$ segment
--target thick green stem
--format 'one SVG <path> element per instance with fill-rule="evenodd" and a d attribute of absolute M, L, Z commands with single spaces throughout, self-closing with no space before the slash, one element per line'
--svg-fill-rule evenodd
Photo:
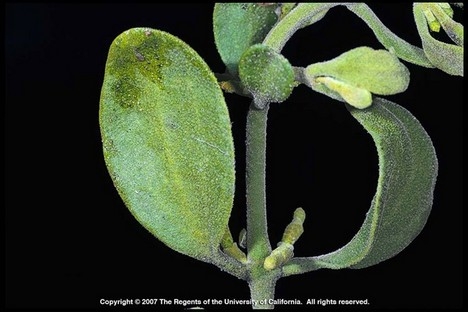
<path fill-rule="evenodd" d="M 273 308 L 273 305 L 269 303 L 274 297 L 275 284 L 278 277 L 279 272 L 267 272 L 263 267 L 264 260 L 271 252 L 271 247 L 268 236 L 267 229 L 266 202 L 265 178 L 266 170 L 266 139 L 268 104 L 262 109 L 257 109 L 254 102 L 252 103 L 247 116 L 246 137 L 246 190 L 247 212 L 247 254 L 249 270 L 249 285 L 253 302 L 252 305 L 253 309 Z"/>
<path fill-rule="evenodd" d="M 246 190 L 247 212 L 247 242 L 248 260 L 255 263 L 261 261 L 263 266 L 263 259 L 271 252 L 271 248 L 267 231 L 266 204 L 265 178 L 266 166 L 266 133 L 267 123 L 268 105 L 263 109 L 259 110 L 252 104 L 247 115 L 246 140 Z"/>
<path fill-rule="evenodd" d="M 266 197 L 265 177 L 266 173 L 266 141 L 267 119 L 269 104 L 263 105 L 253 102 L 250 107 L 247 118 L 246 135 L 246 190 L 247 212 L 247 260 L 249 276 L 248 280 L 254 309 L 270 309 L 274 307 L 273 301 L 276 281 L 281 277 L 281 269 L 277 268 L 270 271 L 264 269 L 264 260 L 272 251 L 267 232 Z M 283 26 L 275 26 L 265 39 L 263 43 L 279 52 L 293 33 L 311 18 L 314 14 L 318 14 L 324 7 L 314 7 L 313 13 L 300 16 L 299 20 L 295 18 L 288 18 L 289 14 L 280 22 Z M 301 7 L 298 12 L 303 13 Z"/>
<path fill-rule="evenodd" d="M 252 304 L 252 308 L 257 309 L 273 309 L 274 307 L 273 301 L 274 299 L 276 281 L 278 280 L 279 276 L 279 270 L 268 272 L 262 268 L 258 268 L 252 271 L 252 275 L 249 281 L 249 286 L 251 294 Z"/>

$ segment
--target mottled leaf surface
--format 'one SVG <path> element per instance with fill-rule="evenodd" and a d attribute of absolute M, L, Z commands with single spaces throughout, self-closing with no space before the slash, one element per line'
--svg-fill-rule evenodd
<path fill-rule="evenodd" d="M 147 28 L 135 28 L 124 32 L 115 39 L 111 46 L 107 60 L 100 104 L 100 123 L 105 161 L 115 186 L 130 211 L 141 224 L 159 239 L 174 250 L 198 259 L 209 262 L 218 250 L 223 235 L 226 229 L 232 206 L 234 189 L 234 150 L 229 116 L 222 93 L 213 74 L 197 53 L 179 39 L 167 33 Z"/>
<path fill-rule="evenodd" d="M 238 64 L 241 57 L 245 50 L 252 45 L 257 43 L 261 43 L 267 34 L 276 22 L 278 18 L 275 12 L 277 5 L 269 3 L 262 4 L 260 3 L 216 3 L 213 14 L 213 26 L 215 42 L 219 53 L 228 70 L 231 74 L 236 75 L 238 71 Z"/>

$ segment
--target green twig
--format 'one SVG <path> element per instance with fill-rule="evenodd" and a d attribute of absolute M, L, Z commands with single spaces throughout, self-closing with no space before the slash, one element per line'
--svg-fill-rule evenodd
<path fill-rule="evenodd" d="M 273 48 L 278 52 L 280 52 L 286 43 L 297 30 L 309 24 L 315 15 L 321 14 L 340 3 L 300 3 L 288 14 L 273 27 L 265 38 L 263 43 Z"/>
<path fill-rule="evenodd" d="M 276 281 L 279 277 L 280 271 L 276 270 L 269 272 L 263 268 L 263 261 L 271 253 L 271 247 L 268 236 L 267 229 L 265 177 L 266 169 L 266 137 L 268 104 L 262 109 L 257 109 L 255 103 L 251 103 L 247 118 L 246 136 L 246 183 L 247 217 L 247 253 L 249 276 L 248 280 L 252 298 L 254 303 L 252 307 L 256 309 L 270 309 L 274 306 L 268 302 L 274 298 L 274 293 Z"/>
<path fill-rule="evenodd" d="M 266 165 L 266 134 L 268 106 L 267 104 L 264 109 L 257 109 L 253 102 L 247 115 L 246 140 L 246 177 L 247 223 L 247 251 L 248 260 L 255 262 L 264 259 L 271 251 L 267 230 L 266 207 L 265 175 Z"/>

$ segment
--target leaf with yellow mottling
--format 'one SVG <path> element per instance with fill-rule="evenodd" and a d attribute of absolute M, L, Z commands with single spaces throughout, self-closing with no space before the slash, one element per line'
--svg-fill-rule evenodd
<path fill-rule="evenodd" d="M 234 150 L 229 115 L 222 93 L 213 74 L 200 56 L 181 40 L 167 33 L 147 28 L 135 28 L 124 32 L 115 39 L 111 46 L 107 60 L 100 104 L 100 123 L 105 161 L 115 186 L 130 211 L 140 223 L 166 245 L 179 252 L 204 261 L 211 262 L 219 250 L 219 246 L 227 225 L 232 206 L 234 193 Z"/>

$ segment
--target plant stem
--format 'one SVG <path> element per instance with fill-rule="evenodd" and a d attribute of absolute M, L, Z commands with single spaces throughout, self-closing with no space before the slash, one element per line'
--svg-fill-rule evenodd
<path fill-rule="evenodd" d="M 266 165 L 266 145 L 267 119 L 269 104 L 264 105 L 255 105 L 255 98 L 248 111 L 246 130 L 246 191 L 247 213 L 247 250 L 248 280 L 252 301 L 252 309 L 270 309 L 274 308 L 273 302 L 276 282 L 281 276 L 281 268 L 268 271 L 264 268 L 264 260 L 272 251 L 267 232 L 266 201 L 266 187 L 265 183 Z M 280 52 L 285 43 L 295 32 L 315 15 L 326 9 L 333 6 L 333 4 L 327 5 L 316 4 L 309 7 L 305 4 L 295 9 L 295 14 L 290 13 L 270 31 L 263 43 Z"/>
<path fill-rule="evenodd" d="M 267 231 L 266 204 L 265 178 L 266 166 L 266 132 L 267 124 L 268 104 L 262 110 L 255 108 L 254 103 L 252 103 L 247 116 L 246 139 L 246 192 L 247 214 L 247 256 L 249 261 L 254 262 L 261 261 L 271 252 L 271 248 Z"/>
<path fill-rule="evenodd" d="M 269 104 L 264 105 L 256 105 L 255 98 L 249 109 L 246 128 L 246 193 L 247 215 L 247 257 L 249 277 L 248 281 L 251 293 L 251 297 L 254 301 L 253 308 L 274 308 L 273 304 L 275 285 L 281 274 L 281 270 L 277 269 L 270 271 L 264 270 L 264 260 L 272 251 L 267 232 L 266 201 L 266 143 L 267 119 Z M 286 24 L 281 27 L 275 26 L 263 42 L 279 52 L 287 40 L 304 22 L 323 8 L 319 6 L 319 8 L 315 7 L 311 14 L 302 14 L 301 18 L 284 19 L 279 24 Z M 256 107 L 264 107 L 259 109 Z"/>
<path fill-rule="evenodd" d="M 252 275 L 249 281 L 249 286 L 251 294 L 252 304 L 252 308 L 257 309 L 273 309 L 274 305 L 272 301 L 274 300 L 275 288 L 276 282 L 279 278 L 279 270 L 268 272 L 261 267 L 251 272 Z"/>
<path fill-rule="evenodd" d="M 341 3 L 301 3 L 272 28 L 264 40 L 263 43 L 273 48 L 279 53 L 285 44 L 297 30 L 303 27 L 313 20 L 314 16 L 322 14 L 325 11 Z"/>
<path fill-rule="evenodd" d="M 268 272 L 263 268 L 264 259 L 271 253 L 271 246 L 269 241 L 267 229 L 265 177 L 266 171 L 266 139 L 268 104 L 262 109 L 256 109 L 255 103 L 251 103 L 247 118 L 246 135 L 246 191 L 247 213 L 247 252 L 249 277 L 248 280 L 251 293 L 251 299 L 254 300 L 252 306 L 254 309 L 273 308 L 273 305 L 268 303 L 274 298 L 275 285 L 279 275 L 279 270 Z"/>

